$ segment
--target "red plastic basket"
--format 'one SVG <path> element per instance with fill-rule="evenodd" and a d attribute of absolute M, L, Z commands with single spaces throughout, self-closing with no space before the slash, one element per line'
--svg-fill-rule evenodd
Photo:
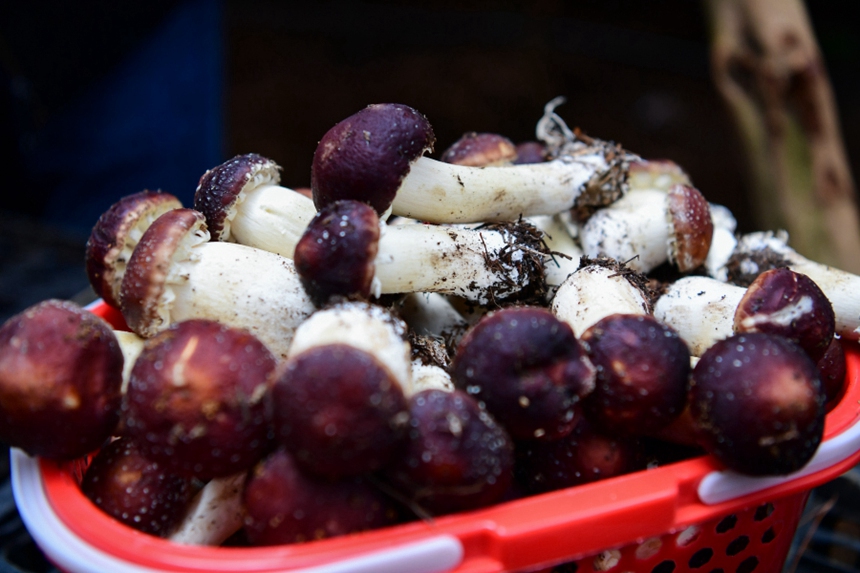
<path fill-rule="evenodd" d="M 860 461 L 860 345 L 846 344 L 848 367 L 846 392 L 839 404 L 826 417 L 825 440 L 812 464 L 787 478 L 750 479 L 724 472 L 710 456 L 703 456 L 603 481 L 499 504 L 490 508 L 348 536 L 288 546 L 252 548 L 183 546 L 141 533 L 121 525 L 97 509 L 81 493 L 78 486 L 79 464 L 62 464 L 29 458 L 20 452 L 12 452 L 13 485 L 21 514 L 38 544 L 59 567 L 70 573 L 145 572 L 238 572 L 271 573 L 289 571 L 413 572 L 450 571 L 468 573 L 552 571 L 585 573 L 599 571 L 661 573 L 702 572 L 744 573 L 781 571 L 810 489 L 842 474 Z M 91 309 L 121 329 L 121 315 L 101 303 Z"/>

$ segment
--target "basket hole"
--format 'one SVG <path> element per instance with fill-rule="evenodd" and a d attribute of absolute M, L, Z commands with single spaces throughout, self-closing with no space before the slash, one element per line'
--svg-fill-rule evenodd
<path fill-rule="evenodd" d="M 716 529 L 716 533 L 724 533 L 732 529 L 736 526 L 737 522 L 737 516 L 733 515 L 729 515 L 723 519 L 717 524 Z"/>
<path fill-rule="evenodd" d="M 774 510 L 774 505 L 769 502 L 758 507 L 754 515 L 754 521 L 761 521 L 765 519 L 771 515 Z"/>
<path fill-rule="evenodd" d="M 651 573 L 671 573 L 675 570 L 676 566 L 674 561 L 670 560 L 667 560 L 660 563 L 652 569 Z"/>
<path fill-rule="evenodd" d="M 552 573 L 576 573 L 579 569 L 579 565 L 574 562 L 569 562 L 557 566 L 552 569 Z"/>
<path fill-rule="evenodd" d="M 776 538 L 776 534 L 774 528 L 770 526 L 763 534 L 761 539 L 762 543 L 766 544 L 772 542 Z"/>
<path fill-rule="evenodd" d="M 756 570 L 759 564 L 758 560 L 755 556 L 751 556 L 746 559 L 740 563 L 736 570 L 736 573 L 751 573 Z"/>
<path fill-rule="evenodd" d="M 721 568 L 717 568 L 712 570 L 708 573 L 725 573 L 724 569 Z"/>
<path fill-rule="evenodd" d="M 730 556 L 736 555 L 743 551 L 749 544 L 749 536 L 743 535 L 730 542 L 726 549 L 726 554 Z"/>
<path fill-rule="evenodd" d="M 703 566 L 709 562 L 714 555 L 714 551 L 710 548 L 703 548 L 696 552 L 690 559 L 688 563 L 689 567 L 694 568 L 699 568 Z"/>

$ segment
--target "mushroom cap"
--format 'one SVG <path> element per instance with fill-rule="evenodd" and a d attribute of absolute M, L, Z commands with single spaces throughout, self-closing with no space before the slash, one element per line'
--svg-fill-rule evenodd
<path fill-rule="evenodd" d="M 823 437 L 825 396 L 815 364 L 798 345 L 784 337 L 761 333 L 745 333 L 731 336 L 714 344 L 701 356 L 691 375 L 690 412 L 701 445 L 727 467 L 746 475 L 784 475 L 800 469 L 811 459 Z"/>
<path fill-rule="evenodd" d="M 627 174 L 627 182 L 631 190 L 642 189 L 655 189 L 667 191 L 676 184 L 692 186 L 689 176 L 678 164 L 670 160 L 662 159 L 650 160 L 638 159 L 630 162 Z"/>
<path fill-rule="evenodd" d="M 90 453 L 102 446 L 117 425 L 121 398 L 123 355 L 112 329 L 103 319 L 70 302 L 48 299 L 7 320 L 0 328 L 0 442 L 20 448 L 31 455 L 57 459 L 73 459 Z"/>
<path fill-rule="evenodd" d="M 314 203 L 317 209 L 341 199 L 353 199 L 369 204 L 381 215 L 388 210 L 404 178 L 410 170 L 412 162 L 434 147 L 435 136 L 427 118 L 414 109 L 403 104 L 373 104 L 343 120 L 328 131 L 320 141 L 313 157 L 311 176 Z"/>
<path fill-rule="evenodd" d="M 713 235 L 714 227 L 710 212 L 710 205 L 698 189 L 688 185 L 673 185 L 667 193 L 667 207 L 672 227 L 670 238 L 669 259 L 682 272 L 690 271 L 704 264 L 707 258 Z"/>
<path fill-rule="evenodd" d="M 305 289 L 315 303 L 321 306 L 333 296 L 354 297 L 365 299 L 370 296 L 380 235 L 380 223 L 376 211 L 366 204 L 352 200 L 341 200 L 323 206 L 309 223 L 304 233 L 297 243 L 294 254 L 295 266 Z"/>
<path fill-rule="evenodd" d="M 242 494 L 242 500 L 245 511 L 244 531 L 251 545 L 258 546 L 281 545 L 340 536 L 355 532 L 370 530 L 394 524 L 399 516 L 391 501 L 363 477 L 358 477 L 328 482 L 305 475 L 292 456 L 284 449 L 280 447 L 258 463 L 250 473 Z"/>
<path fill-rule="evenodd" d="M 548 154 L 546 146 L 544 143 L 537 141 L 527 141 L 516 144 L 516 159 L 512 162 L 515 164 L 528 164 L 541 163 L 547 160 Z"/>
<path fill-rule="evenodd" d="M 227 476 L 248 469 L 260 459 L 268 449 L 271 418 L 271 390 L 276 361 L 270 351 L 247 330 L 228 327 L 208 319 L 194 319 L 177 323 L 150 339 L 133 367 L 123 408 L 126 422 L 126 433 L 137 441 L 143 455 L 159 463 L 169 471 L 202 479 Z"/>
<path fill-rule="evenodd" d="M 194 198 L 194 208 L 203 214 L 213 240 L 224 241 L 231 240 L 231 222 L 244 193 L 250 189 L 264 185 L 277 185 L 280 181 L 280 166 L 273 161 L 257 154 L 238 155 L 216 167 L 206 171 L 200 179 Z"/>
<path fill-rule="evenodd" d="M 442 153 L 440 160 L 444 162 L 458 165 L 478 167 L 494 166 L 511 164 L 517 157 L 517 149 L 511 140 L 499 134 L 493 133 L 486 133 L 468 132 L 463 135 L 453 144 Z"/>
<path fill-rule="evenodd" d="M 601 319 L 582 334 L 581 339 L 596 370 L 595 390 L 584 400 L 585 414 L 603 430 L 623 435 L 641 436 L 655 432 L 667 426 L 682 413 L 686 404 L 691 352 L 675 330 L 649 315 L 639 314 L 614 314 Z"/>
<path fill-rule="evenodd" d="M 594 368 L 570 326 L 556 318 L 549 310 L 537 307 L 510 307 L 486 315 L 464 336 L 452 361 L 451 375 L 455 385 L 483 402 L 495 419 L 505 427 L 514 439 L 552 439 L 560 437 L 572 430 L 574 423 L 574 408 L 594 387 Z"/>
<path fill-rule="evenodd" d="M 801 346 L 815 362 L 821 359 L 834 337 L 835 329 L 835 315 L 830 301 L 814 281 L 804 274 L 782 267 L 764 271 L 750 284 L 735 311 L 733 327 L 735 332 L 764 332 L 787 337 Z"/>
<path fill-rule="evenodd" d="M 81 492 L 107 514 L 130 527 L 153 535 L 166 536 L 180 522 L 195 492 L 190 478 L 169 473 L 161 466 L 142 455 L 135 441 L 125 435 L 108 444 L 98 452 L 86 470 L 81 483 Z"/>
<path fill-rule="evenodd" d="M 152 336 L 167 322 L 164 298 L 167 281 L 172 269 L 172 258 L 190 234 L 206 234 L 206 226 L 204 216 L 198 211 L 186 208 L 168 211 L 152 223 L 141 238 L 129 261 L 120 291 L 120 308 L 127 324 L 131 330 L 145 338 Z"/>
<path fill-rule="evenodd" d="M 93 228 L 86 244 L 86 270 L 89 281 L 95 293 L 111 306 L 118 308 L 122 278 L 128 258 L 146 227 L 161 214 L 169 210 L 181 208 L 183 204 L 173 195 L 159 191 L 144 190 L 140 192 L 123 197 L 102 214 Z"/>
<path fill-rule="evenodd" d="M 331 343 L 309 348 L 290 357 L 279 370 L 273 393 L 274 401 L 276 439 L 287 448 L 306 471 L 331 479 L 377 470 L 387 463 L 403 442 L 408 418 L 406 399 L 399 382 L 389 369 L 370 353 L 347 344 Z"/>
<path fill-rule="evenodd" d="M 385 478 L 411 501 L 435 515 L 487 506 L 500 500 L 508 493 L 512 481 L 514 457 L 514 446 L 508 434 L 476 400 L 461 390 L 426 389 L 418 392 L 409 398 L 410 423 L 407 444 L 403 450 L 384 471 Z"/>

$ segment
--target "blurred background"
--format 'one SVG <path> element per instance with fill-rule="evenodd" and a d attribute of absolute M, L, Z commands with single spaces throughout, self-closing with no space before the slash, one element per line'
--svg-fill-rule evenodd
<path fill-rule="evenodd" d="M 309 186 L 311 160 L 317 141 L 332 125 L 370 103 L 395 102 L 413 106 L 429 118 L 437 135 L 436 156 L 468 130 L 498 132 L 517 142 L 531 139 L 546 102 L 559 95 L 568 99 L 557 111 L 569 124 L 599 138 L 616 141 L 647 159 L 668 158 L 680 164 L 707 198 L 732 209 L 742 232 L 761 229 L 752 190 L 756 182 L 735 116 L 715 84 L 711 62 L 713 18 L 705 3 L 685 0 L 563 0 L 454 2 L 358 1 L 281 2 L 258 0 L 203 0 L 124 3 L 100 1 L 0 2 L 0 190 L 0 320 L 49 296 L 91 301 L 83 264 L 84 243 L 97 217 L 121 196 L 149 188 L 173 192 L 188 206 L 202 172 L 235 155 L 255 151 L 281 164 L 284 186 Z M 860 35 L 840 2 L 808 1 L 808 17 L 835 99 L 836 119 L 850 173 L 860 173 Z M 24 553 L 0 566 L 19 572 Z M 856 570 L 850 556 L 841 571 Z M 43 567 L 36 554 L 30 567 Z"/>

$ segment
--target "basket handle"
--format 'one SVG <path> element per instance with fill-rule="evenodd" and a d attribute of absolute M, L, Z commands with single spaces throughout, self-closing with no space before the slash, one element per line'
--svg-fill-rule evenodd
<path fill-rule="evenodd" d="M 839 434 L 821 443 L 815 454 L 803 468 L 786 476 L 766 477 L 755 477 L 743 475 L 730 470 L 712 471 L 701 480 L 698 487 L 698 496 L 705 505 L 712 505 L 732 500 L 773 487 L 791 482 L 840 463 L 860 451 L 860 421 L 855 421 L 851 426 Z"/>

